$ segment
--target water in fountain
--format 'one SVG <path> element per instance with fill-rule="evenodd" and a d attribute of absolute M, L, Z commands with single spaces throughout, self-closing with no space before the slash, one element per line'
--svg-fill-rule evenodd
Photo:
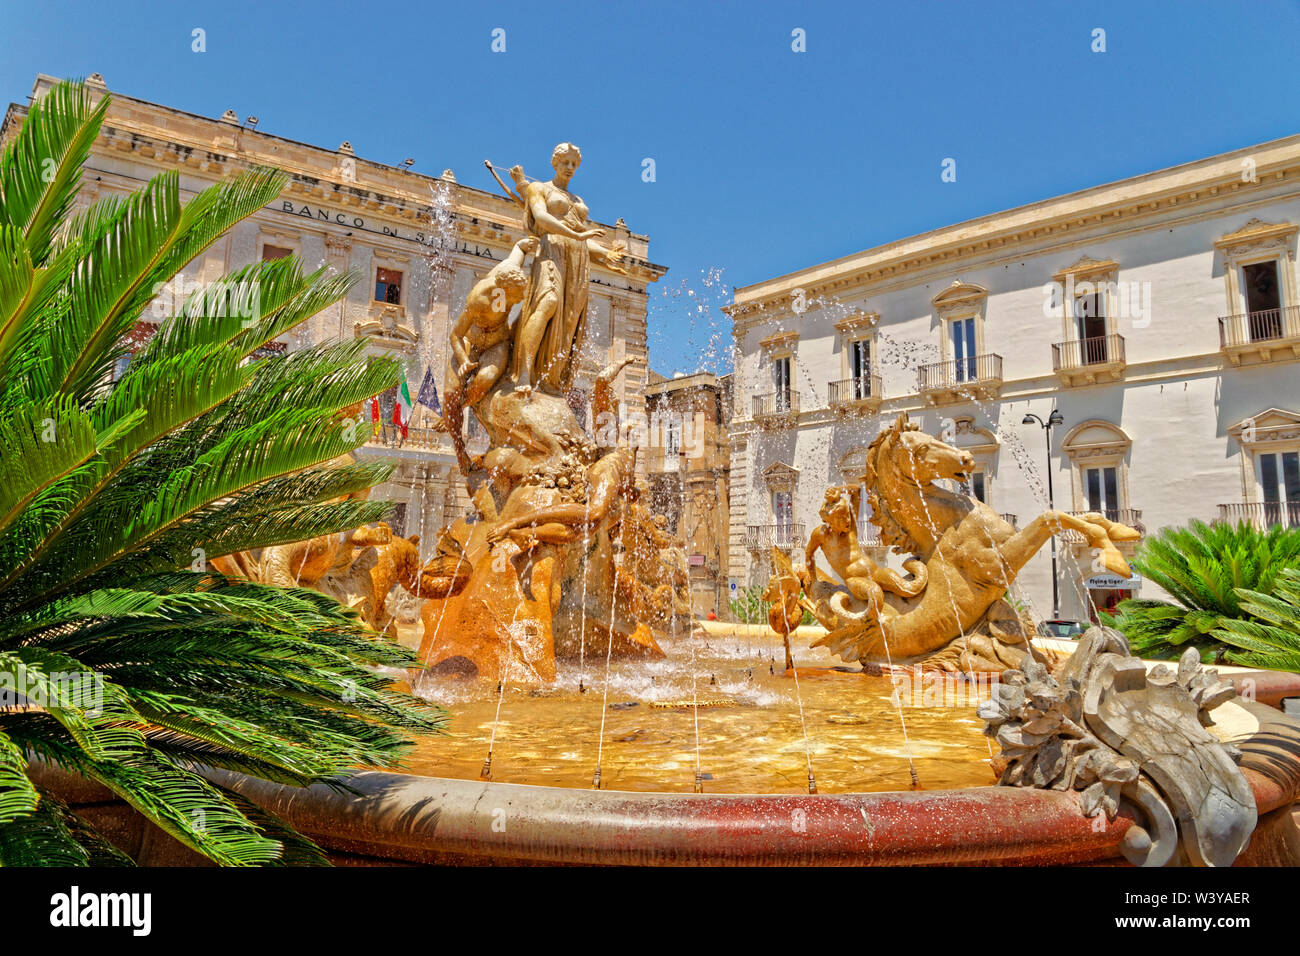
<path fill-rule="evenodd" d="M 770 655 L 779 640 L 765 628 L 737 628 L 740 639 L 710 641 L 707 648 L 689 627 L 684 638 L 674 622 L 671 633 L 660 638 L 669 656 L 657 661 L 613 661 L 607 646 L 594 784 L 623 789 L 671 790 L 673 773 L 693 765 L 697 790 L 708 777 L 719 792 L 789 792 L 818 789 L 811 752 L 817 749 L 821 791 L 898 789 L 896 760 L 902 758 L 913 781 L 923 772 L 930 786 L 965 786 L 991 782 L 981 753 L 988 744 L 979 723 L 958 713 L 917 707 L 912 721 L 906 720 L 896 687 L 889 679 L 833 670 L 834 658 L 804 650 L 799 655 L 821 665 L 792 675 L 793 701 L 784 676 L 763 676 L 756 659 Z M 423 745 L 410 765 L 417 772 L 473 776 L 468 764 L 487 742 L 491 775 L 510 782 L 580 785 L 581 748 L 573 748 L 573 729 L 587 712 L 584 614 L 577 671 L 561 663 L 554 686 L 516 686 L 504 675 L 487 698 L 475 683 L 435 680 L 427 690 L 453 708 L 453 735 Z M 682 287 L 665 295 L 690 302 L 692 343 L 703 339 L 699 371 L 725 372 L 720 350 L 728 321 L 714 303 L 724 292 L 719 271 L 714 270 L 698 289 Z M 863 728 L 883 728 L 890 717 L 899 721 L 901 749 L 889 746 L 890 730 L 870 730 L 872 747 L 864 748 Z M 528 718 L 508 724 L 501 719 L 506 696 L 526 704 Z M 795 782 L 786 756 L 797 748 L 803 751 L 805 780 Z M 699 683 L 705 673 L 720 695 L 707 702 L 701 699 Z M 677 514 L 686 513 L 686 477 L 679 472 Z M 710 775 L 703 772 L 705 741 L 720 743 L 709 747 Z M 692 619 L 696 608 L 688 573 L 687 592 Z M 584 591 L 589 533 L 583 533 Z M 497 753 L 497 744 L 508 731 L 511 747 Z M 737 395 L 744 397 L 744 383 L 736 382 Z"/>

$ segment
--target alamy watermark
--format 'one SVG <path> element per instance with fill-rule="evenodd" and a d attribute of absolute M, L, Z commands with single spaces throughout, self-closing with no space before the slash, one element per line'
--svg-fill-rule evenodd
<path fill-rule="evenodd" d="M 1075 318 L 1086 318 L 1104 315 L 1107 319 L 1129 320 L 1135 329 L 1148 328 L 1152 319 L 1152 283 L 1148 281 L 1085 280 L 1076 282 L 1073 276 L 1067 276 L 1064 283 L 1053 281 L 1042 286 L 1044 296 L 1043 313 L 1046 318 L 1059 317 L 1064 303 L 1073 303 Z M 1094 303 L 1104 303 L 1104 313 Z"/>
<path fill-rule="evenodd" d="M 208 282 L 177 276 L 169 282 L 155 284 L 150 308 L 155 317 L 162 319 L 181 314 L 194 297 L 202 296 L 201 306 L 197 300 L 188 306 L 190 315 L 214 318 L 233 317 L 241 319 L 245 328 L 262 319 L 260 283 L 255 281 L 233 281 L 226 278 Z"/>
<path fill-rule="evenodd" d="M 0 670 L 0 708 L 23 707 L 74 709 L 92 717 L 99 716 L 103 711 L 104 688 L 102 675 L 90 671 L 58 672 L 36 676 L 27 671 Z"/>
<path fill-rule="evenodd" d="M 683 456 L 690 459 L 701 458 L 705 453 L 706 437 L 705 414 L 698 410 L 692 415 L 677 413 L 647 415 L 643 409 L 628 409 L 627 404 L 621 404 L 619 413 L 603 412 L 596 416 L 594 432 L 598 444 L 607 447 L 634 447 L 640 449 L 662 448 L 667 456 Z"/>
<path fill-rule="evenodd" d="M 999 673 L 979 672 L 957 674 L 942 672 L 913 671 L 891 673 L 890 678 L 893 688 L 890 699 L 892 706 L 911 708 L 948 708 L 975 707 L 992 696 L 1001 679 Z"/>

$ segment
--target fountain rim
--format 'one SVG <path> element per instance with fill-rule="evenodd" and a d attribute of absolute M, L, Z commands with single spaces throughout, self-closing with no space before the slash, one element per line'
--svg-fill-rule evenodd
<path fill-rule="evenodd" d="M 1128 810 L 1102 828 L 1081 813 L 1078 793 L 995 786 L 942 790 L 828 794 L 701 794 L 578 789 L 364 771 L 346 779 L 347 790 L 322 784 L 302 789 L 212 768 L 202 771 L 209 779 L 244 795 L 348 862 L 380 864 L 615 865 L 1058 865 L 1120 862 L 1122 837 L 1137 820 Z M 1289 809 L 1300 797 L 1300 721 L 1260 701 L 1236 700 L 1258 721 L 1258 728 L 1238 744 L 1243 751 L 1242 768 L 1254 794 L 1260 823 L 1247 853 L 1276 861 L 1278 854 L 1292 863 L 1300 839 Z M 35 760 L 30 773 L 73 806 L 101 809 L 116 796 L 99 785 Z M 175 861 L 179 845 L 163 852 L 144 817 L 122 808 L 137 845 Z M 1285 675 L 1289 694 L 1300 688 L 1300 675 Z"/>
<path fill-rule="evenodd" d="M 303 790 L 213 770 L 211 779 L 235 788 L 329 848 L 353 855 L 411 863 L 457 863 L 619 865 L 855 865 L 1086 864 L 1118 859 L 1123 835 L 1138 819 L 1126 810 L 1102 829 L 1081 813 L 1078 793 L 994 786 L 945 790 L 826 794 L 705 794 L 592 790 L 418 776 L 377 771 L 358 774 L 347 782 L 362 794 L 360 799 L 320 785 Z M 1259 721 L 1259 729 L 1239 744 L 1246 755 L 1241 766 L 1253 790 L 1261 821 L 1271 812 L 1286 809 L 1300 797 L 1300 721 L 1258 702 L 1237 701 Z"/>

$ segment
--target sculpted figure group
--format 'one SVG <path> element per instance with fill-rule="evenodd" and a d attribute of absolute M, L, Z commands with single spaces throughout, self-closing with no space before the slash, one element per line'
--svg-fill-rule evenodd
<path fill-rule="evenodd" d="M 429 562 L 420 568 L 415 543 L 395 538 L 381 526 L 328 541 L 299 542 L 288 553 L 228 558 L 231 574 L 292 576 L 295 581 L 347 578 L 355 596 L 360 576 L 372 577 L 362 590 L 369 621 L 386 628 L 381 587 L 390 578 L 423 597 L 423 658 L 430 665 L 498 680 L 546 681 L 555 678 L 555 654 L 582 653 L 588 640 L 614 654 L 661 655 L 652 631 L 667 632 L 690 613 L 686 572 L 663 525 L 649 515 L 635 480 L 636 453 L 614 429 L 613 383 L 631 359 L 606 367 L 592 381 L 590 431 L 568 402 L 585 340 L 591 262 L 624 272 L 622 244 L 606 245 L 583 200 L 568 188 L 582 158 L 576 146 L 562 142 L 552 153 L 553 179 L 535 182 L 517 165 L 498 183 L 521 208 L 526 235 L 474 286 L 453 326 L 444 387 L 443 426 L 452 438 L 476 513 L 441 530 Z M 766 597 L 773 602 L 769 623 L 787 639 L 807 611 L 828 630 L 818 642 L 846 659 L 907 664 L 965 672 L 1019 667 L 1035 656 L 1028 629 L 1007 598 L 1014 576 L 1052 535 L 1070 530 L 1083 535 L 1102 567 L 1124 577 L 1131 572 L 1116 543 L 1135 540 L 1138 532 L 1095 513 L 1078 516 L 1049 510 L 1018 531 L 983 503 L 935 482 L 965 479 L 974 464 L 970 456 L 924 433 L 903 414 L 873 441 L 864 456 L 865 503 L 858 486 L 830 488 L 798 568 L 778 550 Z M 857 537 L 864 506 L 886 546 L 904 559 L 901 573 L 872 559 Z M 472 457 L 463 442 L 466 411 L 474 415 L 488 435 L 488 451 Z M 820 554 L 832 573 L 816 564 Z"/>
<path fill-rule="evenodd" d="M 1030 642 L 1031 630 L 1007 599 L 1014 577 L 1051 536 L 1068 530 L 1082 534 L 1102 568 L 1126 578 L 1132 572 L 1116 544 L 1136 540 L 1141 533 L 1095 512 L 1079 516 L 1057 511 L 1044 512 L 1019 531 L 979 500 L 935 483 L 944 479 L 964 482 L 975 465 L 970 455 L 922 432 L 904 413 L 872 442 L 865 454 L 863 475 L 870 521 L 880 529 L 882 544 L 904 558 L 904 575 L 879 565 L 862 549 L 857 533 L 861 504 L 858 486 L 828 489 L 820 515 L 823 522 L 811 535 L 801 567 L 774 548 L 769 600 L 778 600 L 769 621 L 786 639 L 806 609 L 828 630 L 817 642 L 847 660 L 912 665 L 948 671 L 1001 671 L 1041 657 Z M 815 564 L 819 550 L 835 573 L 833 577 Z"/>
<path fill-rule="evenodd" d="M 582 158 L 576 145 L 561 142 L 552 153 L 553 178 L 534 181 L 517 165 L 508 171 L 513 187 L 491 173 L 520 210 L 526 235 L 473 287 L 451 329 L 441 425 L 451 437 L 476 513 L 450 523 L 436 537 L 433 557 L 421 566 L 417 537 L 402 540 L 385 524 L 216 560 L 225 574 L 278 584 L 316 587 L 357 608 L 370 626 L 396 634 L 385 598 L 397 583 L 421 601 L 422 655 L 432 669 L 514 682 L 544 682 L 555 678 L 555 655 L 582 654 L 585 642 L 610 655 L 662 656 L 652 631 L 664 632 L 690 613 L 685 564 L 670 557 L 680 547 L 644 509 L 635 480 L 636 450 L 618 440 L 612 385 L 631 358 L 605 368 L 592 381 L 590 431 L 568 403 L 585 337 L 591 262 L 625 273 L 623 243 L 605 244 L 603 230 L 590 223 L 587 205 L 568 188 Z M 470 455 L 464 439 L 465 412 L 473 413 L 490 439 L 484 455 Z"/>
<path fill-rule="evenodd" d="M 453 330 L 444 391 L 443 425 L 452 438 L 476 511 L 473 520 L 459 519 L 440 533 L 428 568 L 431 590 L 424 606 L 422 655 L 432 668 L 513 681 L 553 680 L 556 655 L 581 654 L 585 642 L 614 654 L 661 656 L 651 630 L 662 630 L 680 610 L 679 582 L 649 571 L 660 562 L 657 547 L 653 561 L 641 551 L 652 541 L 665 548 L 670 542 L 637 505 L 636 450 L 618 442 L 618 430 L 596 427 L 614 419 L 613 383 L 631 359 L 611 365 L 594 377 L 590 399 L 592 430 L 577 418 L 568 401 L 584 342 L 592 261 L 622 273 L 623 245 L 603 243 L 604 232 L 589 221 L 587 205 L 568 188 L 582 158 L 577 146 L 562 142 L 552 153 L 553 179 L 535 182 L 517 165 L 498 183 L 521 208 L 526 235 L 472 290 Z M 468 410 L 487 431 L 489 450 L 477 457 L 469 455 L 462 437 Z"/>

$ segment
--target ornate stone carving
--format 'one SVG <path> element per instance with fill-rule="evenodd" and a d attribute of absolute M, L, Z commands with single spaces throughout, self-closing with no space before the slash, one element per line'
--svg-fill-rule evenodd
<path fill-rule="evenodd" d="M 1216 671 L 1203 669 L 1194 648 L 1185 652 L 1175 673 L 1161 663 L 1148 673 L 1143 662 L 1131 657 L 1124 636 L 1111 629 L 1096 626 L 1087 632 L 1055 680 L 1041 663 L 1029 660 L 1021 669 L 1005 671 L 993 697 L 978 707 L 988 735 L 1001 743 L 1002 785 L 1082 791 L 1081 807 L 1086 816 L 1115 818 L 1123 801 L 1132 804 L 1146 822 L 1127 831 L 1121 850 L 1131 863 L 1157 867 L 1175 861 L 1181 844 L 1183 862 L 1199 866 L 1229 866 L 1247 845 L 1257 819 L 1252 789 L 1234 762 L 1241 756 L 1207 731 L 1213 709 L 1236 695 L 1231 685 L 1219 681 Z"/>
<path fill-rule="evenodd" d="M 793 492 L 797 487 L 800 471 L 795 468 L 777 460 L 763 470 L 761 474 L 768 490 L 774 492 Z"/>
<path fill-rule="evenodd" d="M 419 335 L 418 331 L 406 322 L 406 312 L 402 306 L 388 303 L 372 303 L 368 317 L 354 323 L 354 331 L 357 336 L 368 336 L 376 340 L 377 344 L 392 348 L 409 351 L 418 343 Z"/>
<path fill-rule="evenodd" d="M 453 328 L 453 357 L 444 380 L 443 427 L 453 436 L 478 519 L 459 520 L 441 531 L 437 546 L 442 578 L 423 611 L 424 631 L 421 655 L 432 667 L 511 681 L 546 681 L 555 677 L 555 657 L 576 634 L 614 654 L 662 656 L 644 620 L 638 620 L 633 605 L 649 616 L 648 601 L 636 599 L 619 564 L 637 564 L 626 539 L 636 524 L 635 449 L 622 442 L 614 410 L 613 383 L 632 358 L 603 369 L 595 378 L 590 400 L 594 433 L 588 433 L 565 398 L 575 383 L 588 324 L 591 262 L 626 275 L 624 242 L 607 243 L 589 221 L 587 206 L 568 188 L 581 159 L 577 146 L 562 142 L 551 155 L 556 176 L 549 182 L 531 180 L 519 165 L 508 170 L 513 189 L 488 165 L 501 188 L 522 208 L 526 236 L 503 261 L 477 282 Z M 477 456 L 459 440 L 467 407 L 487 432 L 488 448 Z M 512 325 L 507 320 L 516 304 L 520 308 Z M 530 638 L 518 640 L 521 622 Z"/>
<path fill-rule="evenodd" d="M 925 434 L 903 414 L 874 440 L 865 452 L 863 477 L 871 510 L 870 521 L 878 527 L 883 545 L 911 558 L 912 581 L 885 581 L 870 574 L 885 590 L 883 596 L 848 579 L 863 577 L 861 549 L 854 551 L 847 528 L 857 529 L 860 510 L 852 489 L 845 490 L 849 514 L 841 514 L 816 534 L 849 560 L 831 559 L 839 580 L 814 567 L 810 545 L 803 568 L 776 566 L 777 590 L 803 590 L 811 611 L 829 632 L 816 643 L 845 658 L 871 663 L 916 664 L 928 668 L 963 672 L 1003 670 L 1043 656 L 1030 645 L 1031 629 L 1004 597 L 1017 573 L 1053 535 L 1068 531 L 1080 533 L 1110 572 L 1128 578 L 1132 573 L 1119 545 L 1139 539 L 1140 532 L 1094 512 L 1079 516 L 1049 510 L 1018 530 L 981 501 L 935 484 L 943 480 L 965 481 L 976 464 L 972 454 Z"/>

